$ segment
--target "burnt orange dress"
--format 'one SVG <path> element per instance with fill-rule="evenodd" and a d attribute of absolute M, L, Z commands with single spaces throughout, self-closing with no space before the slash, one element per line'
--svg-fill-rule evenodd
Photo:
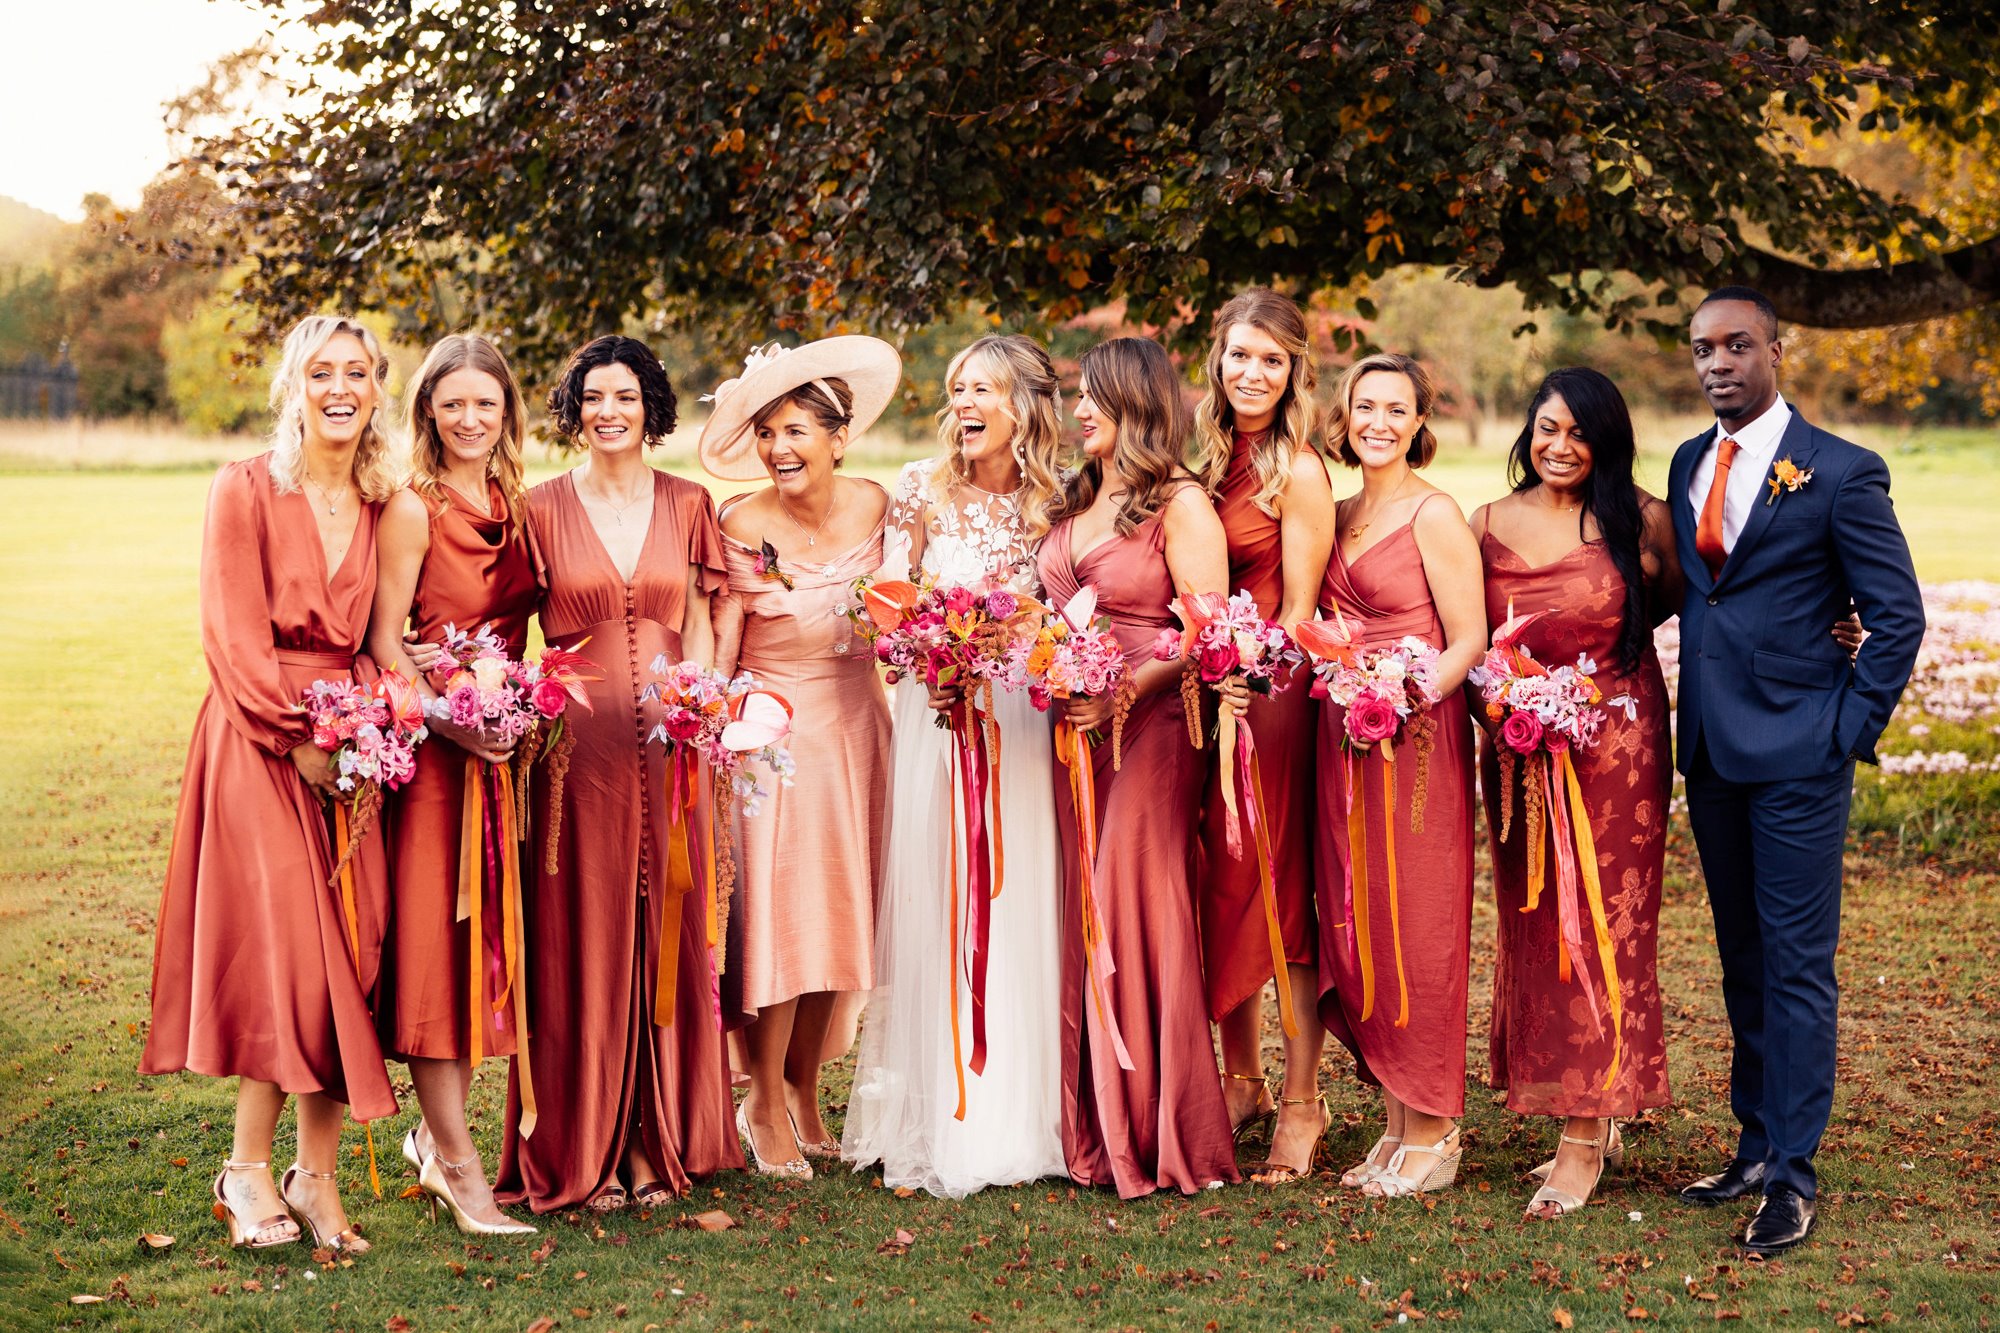
<path fill-rule="evenodd" d="M 184 775 L 157 928 L 151 1026 L 139 1070 L 151 1074 L 180 1071 L 263 1080 L 291 1093 L 319 1092 L 351 1106 L 355 1118 L 367 1121 L 397 1112 L 371 1013 L 388 902 L 387 867 L 377 823 L 361 840 L 355 859 L 357 951 L 351 950 L 340 893 L 328 884 L 336 861 L 328 808 L 298 774 L 286 753 L 311 738 L 299 700 L 313 681 L 352 679 L 376 591 L 375 504 L 364 505 L 341 567 L 329 578 L 313 512 L 304 493 L 277 491 L 265 455 L 223 466 L 211 488 L 200 560 L 200 615 L 210 686 L 197 715 Z"/>
<path fill-rule="evenodd" d="M 1089 988 L 1084 941 L 1079 815 L 1066 766 L 1054 760 L 1063 871 L 1061 926 L 1062 1145 L 1071 1177 L 1081 1185 L 1114 1186 L 1124 1199 L 1168 1188 L 1191 1194 L 1212 1184 L 1240 1179 L 1208 1021 L 1194 1001 L 1202 980 L 1192 874 L 1207 753 L 1189 744 L 1179 692 L 1168 689 L 1136 700 L 1123 726 L 1121 767 L 1114 768 L 1110 739 L 1091 750 L 1093 797 L 1098 822 L 1092 893 L 1114 966 L 1104 999 L 1134 1068 L 1122 1069 Z M 1165 556 L 1164 521 L 1157 513 L 1130 533 L 1111 536 L 1076 559 L 1071 518 L 1058 522 L 1038 549 L 1037 572 L 1053 605 L 1063 605 L 1084 586 L 1092 586 L 1132 669 L 1150 660 L 1156 635 L 1178 623 L 1169 606 L 1176 589 Z"/>
<path fill-rule="evenodd" d="M 1412 821 L 1417 766 L 1411 744 L 1396 747 L 1393 810 L 1385 799 L 1381 746 L 1351 759 L 1340 750 L 1345 710 L 1329 703 L 1321 707 L 1318 747 L 1320 765 L 1317 876 L 1321 1021 L 1356 1055 L 1359 1074 L 1425 1115 L 1458 1117 L 1464 1109 L 1470 917 L 1473 885 L 1473 744 L 1465 694 L 1458 690 L 1434 705 L 1435 749 L 1429 758 L 1422 831 Z M 1336 603 L 1363 647 L 1381 647 L 1412 634 L 1441 649 L 1445 638 L 1414 535 L 1413 519 L 1348 563 L 1337 544 L 1319 598 L 1328 618 Z M 1375 1001 L 1366 1019 L 1357 929 L 1346 915 L 1346 877 L 1359 873 L 1349 845 L 1349 798 L 1365 807 L 1367 852 L 1365 883 Z M 1394 916 L 1400 919 L 1401 955 L 1410 1006 L 1406 1023 L 1401 1026 Z M 1385 846 L 1392 817 L 1398 875 L 1393 913 Z M 1351 895 L 1359 903 L 1365 886 L 1356 882 Z"/>
<path fill-rule="evenodd" d="M 470 1056 L 468 981 L 469 923 L 455 920 L 466 765 L 471 761 L 463 750 L 435 734 L 419 751 L 414 778 L 390 798 L 386 814 L 394 909 L 378 1017 L 387 1049 L 405 1058 L 460 1059 Z M 490 481 L 484 509 L 447 486 L 443 502 L 430 501 L 429 543 L 410 611 L 411 632 L 422 642 L 440 642 L 448 624 L 469 632 L 488 625 L 517 659 L 525 649 L 529 622 L 539 596 L 524 530 L 513 528 L 499 483 Z M 483 1054 L 512 1056 L 517 1040 L 512 1013 L 481 1003 Z M 500 959 L 500 912 L 484 912 L 488 959 Z M 488 996 L 502 993 L 496 962 L 488 968 Z"/>
<path fill-rule="evenodd" d="M 1268 818 L 1277 916 L 1287 962 L 1309 966 L 1316 961 L 1317 928 L 1313 908 L 1312 840 L 1315 816 L 1315 704 L 1310 697 L 1311 673 L 1300 669 L 1286 687 L 1269 695 L 1252 694 L 1247 717 L 1256 742 L 1264 809 Z M 1202 866 L 1197 897 L 1209 1018 L 1218 1021 L 1254 995 L 1274 976 L 1274 967 L 1253 841 L 1246 826 L 1240 826 L 1241 859 L 1230 856 L 1218 760 L 1211 757 L 1201 828 Z M 1227 535 L 1231 593 L 1249 590 L 1264 618 L 1276 618 L 1284 594 L 1280 521 L 1254 505 L 1258 482 L 1251 460 L 1254 437 L 1238 434 L 1216 507 Z"/>
<path fill-rule="evenodd" d="M 1508 840 L 1499 840 L 1501 780 L 1490 736 L 1482 746 L 1482 786 L 1493 855 L 1499 938 L 1490 1044 L 1491 1086 L 1506 1089 L 1508 1107 L 1518 1113 L 1584 1117 L 1627 1116 L 1670 1101 L 1656 955 L 1671 778 L 1671 736 L 1664 676 L 1650 641 L 1636 672 L 1619 672 L 1616 650 L 1627 588 L 1602 541 L 1586 541 L 1555 562 L 1531 567 L 1489 531 L 1481 540 L 1489 623 L 1503 623 L 1511 600 L 1517 613 L 1546 612 L 1527 632 L 1524 642 L 1545 664 L 1572 664 L 1584 653 L 1598 665 L 1597 684 L 1608 700 L 1625 694 L 1634 701 L 1636 719 L 1610 707 L 1596 747 L 1571 751 L 1591 826 L 1622 1001 L 1620 1069 L 1605 1087 L 1613 1045 L 1608 1020 L 1594 1018 L 1579 984 L 1558 979 L 1558 919 L 1548 886 L 1535 912 L 1526 912 L 1526 837 L 1517 787 Z M 1594 946 L 1581 959 L 1602 1006 L 1606 988 Z M 1583 915 L 1585 942 L 1592 940 L 1587 911 Z"/>
<path fill-rule="evenodd" d="M 658 704 L 641 699 L 657 654 L 678 661 L 690 565 L 698 568 L 703 592 L 722 586 L 722 559 L 712 500 L 702 486 L 658 471 L 648 532 L 632 581 L 624 581 L 601 543 L 567 474 L 530 490 L 528 536 L 542 590 L 539 618 L 546 642 L 582 651 L 603 678 L 588 685 L 589 706 L 564 715 L 575 740 L 561 802 L 554 873 L 545 870 L 544 848 L 552 814 L 551 784 L 539 764 L 532 783 L 530 841 L 523 851 L 528 887 L 527 986 L 539 1121 L 531 1137 L 521 1139 L 518 1079 L 510 1087 L 497 1198 L 542 1213 L 582 1204 L 614 1185 L 634 1135 L 640 1135 L 666 1186 L 685 1194 L 694 1178 L 744 1163 L 733 1125 L 726 1058 L 706 937 L 704 895 L 675 892 L 666 875 L 670 839 L 667 752 L 645 738 L 659 720 Z M 673 1024 L 655 1025 L 655 987 L 666 912 L 680 913 Z"/>

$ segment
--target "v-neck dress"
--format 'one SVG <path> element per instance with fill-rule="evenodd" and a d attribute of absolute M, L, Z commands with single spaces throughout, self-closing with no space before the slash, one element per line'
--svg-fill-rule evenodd
<path fill-rule="evenodd" d="M 1123 1070 L 1087 991 L 1078 817 L 1067 770 L 1055 760 L 1057 820 L 1063 855 L 1061 930 L 1062 1143 L 1070 1175 L 1080 1184 L 1115 1187 L 1122 1198 L 1139 1197 L 1163 1188 L 1189 1193 L 1240 1179 L 1202 991 L 1201 953 L 1192 880 L 1205 775 L 1214 755 L 1189 743 L 1179 691 L 1169 689 L 1136 700 L 1122 729 L 1122 766 L 1115 768 L 1109 736 L 1092 750 L 1092 784 L 1098 824 L 1092 891 L 1114 966 L 1107 1001 L 1134 1068 Z M 1169 605 L 1176 592 L 1165 554 L 1164 520 L 1157 513 L 1130 533 L 1113 535 L 1075 559 L 1072 519 L 1057 524 L 1040 547 L 1037 571 L 1053 605 L 1061 605 L 1089 585 L 1134 671 L 1151 659 L 1157 633 L 1178 623 Z"/>
<path fill-rule="evenodd" d="M 1319 809 L 1316 877 L 1322 1022 L 1356 1055 L 1359 1074 L 1424 1114 L 1457 1117 L 1464 1109 L 1470 917 L 1473 887 L 1473 745 L 1464 693 L 1458 690 L 1432 707 L 1436 738 L 1427 766 L 1421 831 L 1413 819 L 1417 796 L 1415 746 L 1396 747 L 1394 806 L 1384 799 L 1382 747 L 1349 758 L 1338 743 L 1346 722 L 1342 707 L 1323 702 L 1319 722 Z M 1337 543 L 1320 595 L 1321 616 L 1331 619 L 1336 605 L 1363 647 L 1383 647 L 1411 634 L 1443 649 L 1444 633 L 1415 537 L 1414 518 L 1348 563 Z M 1357 932 L 1346 913 L 1346 885 L 1357 872 L 1349 841 L 1349 800 L 1365 808 L 1367 854 L 1365 891 L 1374 984 L 1373 1010 L 1363 1019 L 1364 993 Z M 1399 1027 L 1397 921 L 1409 1004 L 1407 1024 Z M 1396 884 L 1394 912 L 1386 851 L 1390 819 L 1395 820 Z M 1351 891 L 1358 904 L 1365 890 L 1358 881 Z"/>
<path fill-rule="evenodd" d="M 378 1019 L 386 1050 L 406 1058 L 461 1059 L 470 1056 L 470 1022 L 482 1022 L 482 1052 L 501 1058 L 515 1053 L 517 1039 L 511 1007 L 499 1013 L 470 1001 L 467 977 L 471 941 L 469 923 L 456 920 L 466 765 L 474 760 L 454 744 L 435 734 L 419 748 L 413 777 L 388 799 L 385 815 L 393 906 Z M 538 591 L 524 530 L 510 519 L 499 483 L 489 480 L 485 506 L 477 505 L 447 485 L 441 500 L 427 500 L 429 541 L 412 600 L 409 630 L 421 642 L 441 642 L 448 624 L 469 632 L 489 626 L 516 659 L 523 653 Z M 485 949 L 490 973 L 501 956 L 500 913 L 487 912 Z M 490 995 L 501 992 L 500 977 L 489 976 Z"/>
<path fill-rule="evenodd" d="M 1502 841 L 1499 764 L 1490 735 L 1482 744 L 1482 789 L 1493 856 L 1498 943 L 1490 1040 L 1490 1082 L 1518 1113 L 1583 1117 L 1630 1116 L 1670 1100 L 1656 951 L 1671 780 L 1671 732 L 1662 670 L 1650 640 L 1635 672 L 1621 672 L 1616 653 L 1627 587 L 1602 540 L 1585 541 L 1554 562 L 1532 566 L 1489 531 L 1481 540 L 1489 623 L 1502 624 L 1511 603 L 1518 613 L 1544 612 L 1524 641 L 1545 664 L 1567 664 L 1586 654 L 1598 665 L 1597 684 L 1607 699 L 1630 696 L 1636 716 L 1609 707 L 1596 746 L 1571 752 L 1591 826 L 1622 1001 L 1618 1073 L 1607 1088 L 1606 1076 L 1614 1050 L 1608 1012 L 1595 1015 L 1576 981 L 1561 982 L 1558 965 L 1558 916 L 1548 891 L 1535 912 L 1526 912 L 1526 823 L 1516 785 L 1509 838 Z M 1573 962 L 1587 973 L 1600 998 L 1605 992 L 1601 964 L 1593 948 Z"/>
<path fill-rule="evenodd" d="M 886 521 L 860 543 L 821 562 L 788 561 L 791 588 L 756 573 L 754 549 L 723 533 L 729 593 L 743 608 L 743 624 L 738 665 L 794 707 L 789 748 L 796 770 L 792 786 L 776 788 L 756 816 L 741 816 L 736 823 L 737 881 L 723 985 L 725 1012 L 732 1024 L 750 1021 L 761 1008 L 812 992 L 868 992 L 874 985 L 875 900 L 881 875 L 891 742 L 887 695 L 872 653 L 837 607 L 852 601 L 851 582 L 882 567 Z M 856 995 L 840 1024 L 850 1038 Z"/>
<path fill-rule="evenodd" d="M 200 619 L 210 685 L 198 712 L 184 772 L 157 929 L 150 1029 L 140 1071 L 258 1078 L 292 1094 L 318 1092 L 348 1104 L 361 1121 L 393 1114 L 397 1110 L 371 1014 L 388 905 L 388 874 L 378 820 L 361 839 L 354 859 L 359 955 L 351 949 L 339 891 L 329 884 L 336 861 L 328 806 L 308 787 L 286 755 L 311 737 L 300 700 L 314 680 L 353 680 L 375 594 L 377 504 L 364 504 L 343 562 L 330 578 L 314 515 L 303 493 L 277 491 L 267 454 L 223 466 L 209 493 L 200 571 Z"/>
<path fill-rule="evenodd" d="M 541 591 L 539 614 L 544 641 L 583 652 L 602 677 L 587 686 L 589 706 L 564 715 L 574 743 L 558 812 L 544 764 L 532 778 L 530 839 L 524 851 L 528 1004 L 539 1119 L 531 1138 L 520 1138 L 518 1082 L 510 1088 L 497 1198 L 541 1213 L 583 1204 L 613 1185 L 635 1135 L 669 1187 L 684 1195 L 696 1177 L 744 1164 L 733 1124 L 725 1049 L 716 1005 L 703 894 L 673 892 L 666 876 L 670 832 L 667 753 L 645 738 L 658 721 L 658 704 L 641 698 L 656 655 L 679 660 L 690 566 L 705 592 L 722 586 L 722 562 L 712 500 L 701 485 L 656 470 L 649 526 L 632 579 L 622 578 L 592 526 L 569 473 L 534 487 L 528 497 L 528 536 Z M 663 912 L 681 913 L 673 1024 L 662 1028 L 653 1022 Z M 546 869 L 544 842 L 558 813 L 555 871 Z"/>

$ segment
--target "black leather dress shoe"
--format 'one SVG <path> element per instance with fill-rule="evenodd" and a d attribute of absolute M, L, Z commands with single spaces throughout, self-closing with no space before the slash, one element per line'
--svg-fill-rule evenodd
<path fill-rule="evenodd" d="M 1766 1172 L 1765 1162 L 1735 1158 L 1721 1172 L 1699 1179 L 1680 1191 L 1681 1200 L 1700 1206 L 1713 1206 L 1732 1201 L 1761 1191 Z"/>
<path fill-rule="evenodd" d="M 1816 1221 L 1816 1201 L 1804 1197 L 1788 1187 L 1780 1185 L 1767 1195 L 1749 1224 L 1741 1244 L 1746 1251 L 1760 1255 L 1775 1255 L 1791 1249 L 1810 1236 Z"/>

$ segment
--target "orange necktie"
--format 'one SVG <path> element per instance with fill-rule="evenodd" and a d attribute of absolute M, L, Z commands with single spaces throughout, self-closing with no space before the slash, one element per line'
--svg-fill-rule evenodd
<path fill-rule="evenodd" d="M 1698 521 L 1695 545 L 1713 577 L 1718 577 L 1727 556 L 1723 534 L 1723 523 L 1726 491 L 1730 470 L 1741 446 L 1732 438 L 1724 437 L 1718 443 L 1714 476 Z"/>

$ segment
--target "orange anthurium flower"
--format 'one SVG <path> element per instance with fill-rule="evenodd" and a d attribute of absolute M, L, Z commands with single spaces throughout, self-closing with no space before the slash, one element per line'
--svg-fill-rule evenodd
<path fill-rule="evenodd" d="M 895 580 L 881 580 L 868 585 L 862 592 L 863 606 L 870 620 L 881 630 L 890 631 L 896 629 L 916 606 L 920 595 L 918 588 L 910 582 Z"/>

